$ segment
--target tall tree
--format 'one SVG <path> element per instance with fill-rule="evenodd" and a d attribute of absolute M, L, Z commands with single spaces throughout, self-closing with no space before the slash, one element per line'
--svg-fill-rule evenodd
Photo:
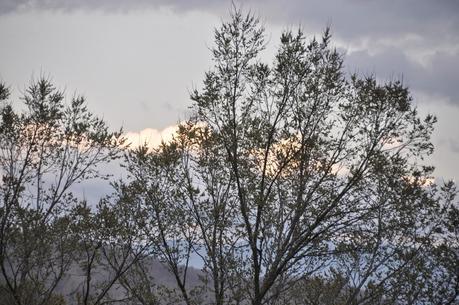
<path fill-rule="evenodd" d="M 424 288 L 416 282 L 422 257 L 432 250 L 432 242 L 444 209 L 444 198 L 454 198 L 455 188 L 447 187 L 440 189 L 431 182 L 433 167 L 423 165 L 423 158 L 434 151 L 430 138 L 436 118 L 431 115 L 420 118 L 407 88 L 399 81 L 380 83 L 373 77 L 347 76 L 343 71 L 343 57 L 330 44 L 331 35 L 327 28 L 321 39 L 312 38 L 308 43 L 301 30 L 283 32 L 274 62 L 270 65 L 262 63 L 259 53 L 265 48 L 264 31 L 256 17 L 234 10 L 230 20 L 215 30 L 215 45 L 211 50 L 214 67 L 205 74 L 203 89 L 192 92 L 193 116 L 180 126 L 173 140 L 152 151 L 143 147 L 128 156 L 128 168 L 151 216 L 152 231 L 160 257 L 175 275 L 186 304 L 196 303 L 187 292 L 186 269 L 192 255 L 202 256 L 206 278 L 204 285 L 212 294 L 214 304 L 274 304 L 285 297 L 295 281 L 332 283 L 334 278 L 343 283 L 340 298 L 343 304 L 371 304 L 387 301 L 390 296 L 403 305 L 421 302 Z M 455 288 L 444 284 L 449 292 Z"/>
<path fill-rule="evenodd" d="M 104 121 L 94 116 L 86 107 L 84 98 L 76 96 L 69 103 L 65 102 L 64 93 L 56 89 L 48 79 L 40 79 L 30 84 L 23 97 L 23 111 L 19 111 L 8 102 L 9 90 L 4 84 L 0 84 L 0 174 L 2 178 L 0 185 L 0 241 L 1 293 L 7 304 L 50 304 L 63 301 L 54 294 L 55 289 L 72 263 L 76 243 L 75 236 L 69 233 L 70 221 L 67 212 L 78 202 L 72 191 L 72 186 L 88 179 L 107 178 L 99 172 L 97 166 L 119 157 L 123 140 L 120 132 L 110 132 Z"/>

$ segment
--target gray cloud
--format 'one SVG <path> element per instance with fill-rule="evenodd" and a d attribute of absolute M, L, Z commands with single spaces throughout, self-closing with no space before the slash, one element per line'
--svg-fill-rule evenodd
<path fill-rule="evenodd" d="M 436 52 L 432 57 L 427 65 L 422 65 L 407 56 L 401 49 L 395 48 L 386 48 L 374 55 L 370 55 L 367 51 L 360 51 L 352 53 L 346 57 L 346 62 L 349 72 L 354 72 L 366 74 L 374 74 L 379 78 L 383 80 L 403 79 L 408 86 L 414 90 L 424 92 L 433 95 L 439 95 L 447 98 L 452 104 L 459 105 L 459 90 L 457 90 L 457 84 L 459 84 L 459 53 L 451 54 L 444 52 Z"/>
<path fill-rule="evenodd" d="M 232 4 L 229 0 L 0 0 L 0 31 L 4 42 L 0 46 L 0 77 L 11 83 L 13 88 L 19 88 L 33 71 L 45 71 L 66 85 L 70 85 L 87 95 L 92 109 L 106 118 L 112 126 L 124 125 L 128 131 L 142 130 L 148 127 L 161 129 L 177 122 L 188 104 L 187 88 L 199 80 L 209 63 L 209 54 L 204 46 L 212 41 L 212 27 L 219 24 L 219 17 L 225 17 Z M 438 166 L 440 176 L 457 177 L 459 171 L 458 142 L 455 132 L 459 110 L 459 92 L 456 88 L 459 80 L 459 0 L 332 0 L 328 1 L 310 0 L 277 1 L 273 0 L 235 0 L 245 11 L 251 10 L 265 21 L 268 32 L 301 25 L 307 34 L 320 32 L 327 24 L 331 25 L 337 47 L 347 52 L 345 63 L 347 71 L 374 75 L 384 80 L 402 77 L 420 103 L 419 108 L 423 114 L 431 112 L 438 115 L 439 121 L 435 134 L 438 150 L 432 158 Z M 84 186 L 86 196 L 94 199 L 103 186 L 94 187 Z M 278 45 L 277 37 L 273 35 L 270 46 Z"/>
<path fill-rule="evenodd" d="M 417 32 L 425 34 L 447 29 L 457 36 L 454 30 L 458 28 L 459 22 L 459 1 L 453 0 L 407 0 L 403 1 L 393 0 L 380 1 L 374 0 L 365 1 L 361 0 L 308 1 L 300 0 L 281 1 L 269 0 L 241 0 L 235 2 L 245 8 L 252 9 L 272 21 L 277 21 L 281 23 L 308 24 L 321 28 L 327 23 L 332 23 L 336 32 L 346 38 L 357 37 L 364 35 L 375 35 L 394 34 L 401 31 Z M 0 0 L 0 12 L 5 14 L 11 12 L 30 9 L 45 9 L 71 11 L 76 10 L 87 10 L 124 11 L 163 7 L 168 7 L 178 11 L 202 10 L 224 12 L 231 6 L 231 1 L 225 0 L 134 0 L 128 1 L 118 0 Z"/>
<path fill-rule="evenodd" d="M 407 0 L 403 1 L 393 0 L 380 1 L 376 0 L 336 0 L 332 1 L 300 0 L 281 1 L 269 0 L 240 0 L 235 2 L 245 8 L 260 12 L 271 20 L 276 20 L 280 22 L 309 23 L 323 27 L 324 21 L 336 24 L 337 30 L 340 34 L 351 36 L 367 33 L 385 33 L 402 29 L 416 32 L 426 28 L 435 30 L 436 26 L 441 27 L 455 28 L 459 22 L 459 2 L 455 0 Z M 39 9 L 65 10 L 67 11 L 85 9 L 89 10 L 124 11 L 163 7 L 169 7 L 177 11 L 201 10 L 225 12 L 231 5 L 231 1 L 227 0 L 133 0 L 129 1 L 117 0 L 0 0 L 0 13 L 7 13 L 20 10 Z"/>
<path fill-rule="evenodd" d="M 300 0 L 295 0 L 286 5 L 276 2 L 270 2 L 272 7 L 277 7 L 277 12 L 284 12 L 278 15 L 274 9 L 271 17 L 280 16 L 283 20 L 302 21 L 323 27 L 324 22 L 330 22 L 334 27 L 334 31 L 345 38 L 353 38 L 368 35 L 375 36 L 387 35 L 392 36 L 404 32 L 421 33 L 425 35 L 442 30 L 449 30 L 445 34 L 452 31 L 454 35 L 458 35 L 453 31 L 459 23 L 459 2 L 452 0 L 441 0 L 437 1 L 423 0 L 408 0 L 402 1 L 392 0 L 380 1 L 346 0 L 324 1 L 311 1 L 306 4 Z"/>
<path fill-rule="evenodd" d="M 451 151 L 453 151 L 455 153 L 459 153 L 459 140 L 457 139 L 450 139 L 449 146 Z"/>
<path fill-rule="evenodd" d="M 347 59 L 348 67 L 387 76 L 396 76 L 403 73 L 404 77 L 414 88 L 434 94 L 440 94 L 459 106 L 459 93 L 455 90 L 459 80 L 459 17 L 459 0 L 407 0 L 403 1 L 393 0 L 380 1 L 374 0 L 336 0 L 332 1 L 298 0 L 285 1 L 265 0 L 244 0 L 235 2 L 245 9 L 252 10 L 270 22 L 284 26 L 301 24 L 309 31 L 319 31 L 331 23 L 334 36 L 348 48 L 358 48 Z M 21 11 L 34 10 L 55 10 L 69 12 L 80 10 L 112 12 L 127 12 L 132 10 L 155 9 L 167 7 L 177 12 L 206 11 L 224 16 L 232 3 L 226 0 L 103 0 L 96 1 L 88 0 L 0 0 L 0 13 L 4 14 Z M 419 61 L 413 61 L 413 55 L 430 52 L 427 62 L 423 64 Z M 376 55 L 369 55 L 376 49 Z"/>
<path fill-rule="evenodd" d="M 178 11 L 186 11 L 196 9 L 201 9 L 205 8 L 210 9 L 214 9 L 230 3 L 225 1 L 192 0 L 188 1 L 184 0 L 173 0 L 169 1 L 165 0 L 133 0 L 129 1 L 119 0 L 100 0 L 96 1 L 88 0 L 0 0 L 0 13 L 5 14 L 13 12 L 31 10 L 29 9 L 66 11 L 85 10 L 100 10 L 108 12 L 126 12 L 134 10 L 151 9 L 155 9 L 161 7 L 168 7 Z"/>

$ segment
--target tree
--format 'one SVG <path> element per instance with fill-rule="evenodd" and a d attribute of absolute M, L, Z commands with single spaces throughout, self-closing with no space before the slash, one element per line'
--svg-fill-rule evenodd
<path fill-rule="evenodd" d="M 260 53 L 265 48 L 264 31 L 256 17 L 234 10 L 230 20 L 215 30 L 215 46 L 211 49 L 214 66 L 205 76 L 202 90 L 191 93 L 193 117 L 180 125 L 174 139 L 157 149 L 140 148 L 128 156 L 128 169 L 132 176 L 132 185 L 150 216 L 151 236 L 159 256 L 175 276 L 184 301 L 188 304 L 198 303 L 189 295 L 186 283 L 187 268 L 191 255 L 202 256 L 204 276 L 203 287 L 209 291 L 215 304 L 274 304 L 285 301 L 288 292 L 303 282 L 314 287 L 332 287 L 342 304 L 375 304 L 393 301 L 402 304 L 428 304 L 422 298 L 426 289 L 416 281 L 421 274 L 422 258 L 436 251 L 435 231 L 447 205 L 452 205 L 455 191 L 452 187 L 440 189 L 431 182 L 433 167 L 423 165 L 423 158 L 434 151 L 430 138 L 436 118 L 430 115 L 420 119 L 407 88 L 399 81 L 380 83 L 372 76 L 346 75 L 343 71 L 343 56 L 330 46 L 331 35 L 327 28 L 320 40 L 313 38 L 307 43 L 302 30 L 284 32 L 272 66 L 261 62 Z M 457 288 L 445 285 L 447 291 L 456 290 L 451 299 L 456 300 Z M 457 243 L 448 249 L 457 255 Z M 343 289 L 337 290 L 337 280 Z M 457 271 L 457 260 L 452 270 Z"/>
<path fill-rule="evenodd" d="M 77 304 L 86 305 L 97 305 L 109 302 L 126 302 L 130 300 L 129 292 L 131 292 L 129 282 L 123 290 L 123 282 L 121 281 L 130 269 L 140 264 L 142 260 L 150 254 L 150 246 L 141 230 L 143 217 L 142 212 L 133 205 L 134 201 L 126 200 L 125 194 L 113 194 L 112 196 L 102 199 L 95 210 L 83 202 L 76 206 L 70 213 L 70 232 L 75 238 L 76 245 L 74 249 L 76 262 L 81 270 L 80 280 L 72 295 Z"/>
<path fill-rule="evenodd" d="M 71 222 L 68 213 L 77 203 L 78 199 L 72 192 L 72 186 L 86 180 L 97 178 L 108 178 L 98 171 L 98 166 L 119 157 L 123 140 L 120 132 L 110 132 L 105 122 L 88 111 L 83 97 L 75 96 L 69 103 L 65 102 L 63 92 L 58 91 L 49 80 L 43 78 L 31 83 L 23 96 L 24 110 L 19 112 L 8 102 L 9 90 L 4 84 L 0 84 L 0 174 L 2 178 L 0 185 L 0 240 L 1 294 L 7 304 L 62 304 L 63 299 L 53 293 L 74 260 L 76 240 L 74 235 L 68 232 Z"/>

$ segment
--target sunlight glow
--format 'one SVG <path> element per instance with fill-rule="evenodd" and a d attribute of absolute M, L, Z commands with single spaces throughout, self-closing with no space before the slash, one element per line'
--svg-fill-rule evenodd
<path fill-rule="evenodd" d="M 174 125 L 165 128 L 161 130 L 157 129 L 149 128 L 144 129 L 138 132 L 132 131 L 128 132 L 124 135 L 127 140 L 130 149 L 134 149 L 144 144 L 151 149 L 156 148 L 163 142 L 167 142 L 171 140 L 176 133 L 178 126 Z"/>

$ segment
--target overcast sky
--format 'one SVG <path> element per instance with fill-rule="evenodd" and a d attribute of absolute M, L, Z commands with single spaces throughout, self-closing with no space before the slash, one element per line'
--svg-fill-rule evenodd
<path fill-rule="evenodd" d="M 9 85 L 17 97 L 33 77 L 48 76 L 71 96 L 76 93 L 85 95 L 92 111 L 104 117 L 113 128 L 123 127 L 132 136 L 139 134 L 156 138 L 166 137 L 172 126 L 185 117 L 187 108 L 190 104 L 188 93 L 190 89 L 201 86 L 202 75 L 211 65 L 209 47 L 212 43 L 213 28 L 228 16 L 231 1 L 201 0 L 98 0 L 0 0 L 0 79 Z M 374 74 L 382 81 L 401 77 L 409 86 L 421 113 L 435 113 L 439 119 L 433 141 L 437 149 L 430 161 L 437 166 L 436 177 L 459 180 L 459 42 L 459 0 L 348 0 L 316 1 L 294 0 L 290 1 L 254 0 L 235 2 L 245 10 L 250 10 L 262 18 L 271 44 L 265 54 L 266 58 L 273 54 L 282 30 L 301 26 L 308 36 L 320 33 L 326 25 L 331 25 L 335 44 L 345 55 L 346 71 L 350 73 Z"/>

